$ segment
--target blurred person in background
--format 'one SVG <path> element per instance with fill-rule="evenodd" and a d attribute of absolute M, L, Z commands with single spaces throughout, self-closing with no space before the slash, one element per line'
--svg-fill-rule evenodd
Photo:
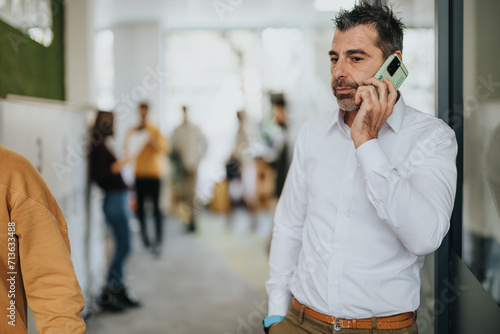
<path fill-rule="evenodd" d="M 231 201 L 231 208 L 238 206 L 243 204 L 243 187 L 242 180 L 243 158 L 243 152 L 248 144 L 248 137 L 244 123 L 244 112 L 241 110 L 236 113 L 239 124 L 236 136 L 235 146 L 226 164 L 226 178 L 228 182 L 230 199 Z"/>
<path fill-rule="evenodd" d="M 147 119 L 149 108 L 148 103 L 141 103 L 138 108 L 140 119 L 139 124 L 128 131 L 125 140 L 125 149 L 127 159 L 135 163 L 135 186 L 137 205 L 137 215 L 140 225 L 142 241 L 146 248 L 150 247 L 156 256 L 160 256 L 163 236 L 162 215 L 160 208 L 159 201 L 161 185 L 160 181 L 163 174 L 164 164 L 164 157 L 168 148 L 168 142 L 162 135 L 158 127 L 150 123 Z M 148 198 L 152 201 L 156 235 L 153 246 L 151 245 L 147 230 L 145 211 L 145 202 Z"/>
<path fill-rule="evenodd" d="M 266 135 L 267 139 L 268 150 L 263 157 L 263 161 L 260 161 L 260 175 L 266 175 L 269 179 L 270 173 L 264 174 L 266 170 L 264 164 L 267 162 L 274 171 L 274 195 L 271 204 L 273 210 L 275 209 L 277 202 L 281 195 L 291 161 L 289 145 L 289 133 L 287 129 L 287 124 L 288 118 L 284 94 L 271 94 L 271 103 L 273 110 L 274 125 L 269 130 L 269 134 Z M 270 252 L 272 235 L 270 235 L 267 244 L 267 251 Z"/>
<path fill-rule="evenodd" d="M 172 143 L 172 159 L 177 168 L 175 168 L 176 176 L 174 182 L 177 183 L 175 194 L 177 201 L 178 199 L 186 210 L 187 228 L 188 232 L 194 232 L 196 229 L 196 222 L 195 201 L 198 167 L 207 150 L 207 142 L 200 128 L 189 121 L 187 106 L 182 106 L 183 116 L 183 122 L 174 131 L 171 139 Z"/>
<path fill-rule="evenodd" d="M 238 110 L 236 113 L 239 125 L 236 135 L 235 147 L 232 153 L 232 157 L 241 163 L 245 160 L 245 151 L 249 145 L 249 138 L 247 129 L 246 118 L 246 114 L 244 110 Z"/>
<path fill-rule="evenodd" d="M 271 102 L 274 112 L 274 121 L 277 126 L 272 128 L 271 135 L 268 143 L 270 148 L 269 153 L 265 156 L 266 159 L 274 169 L 276 173 L 275 188 L 275 196 L 277 200 L 280 197 L 285 181 L 291 161 L 288 141 L 287 116 L 286 102 L 283 94 L 271 94 Z"/>
<path fill-rule="evenodd" d="M 235 145 L 230 157 L 226 164 L 226 178 L 228 182 L 231 202 L 231 208 L 227 222 L 229 227 L 232 225 L 233 219 L 234 208 L 241 206 L 246 208 L 252 213 L 251 226 L 252 230 L 256 230 L 257 221 L 257 217 L 254 213 L 258 208 L 256 189 L 257 177 L 257 173 L 256 164 L 253 157 L 249 153 L 249 149 L 251 145 L 247 127 L 246 114 L 244 110 L 239 110 L 236 114 L 239 124 L 235 140 Z"/>
<path fill-rule="evenodd" d="M 85 323 L 81 315 L 85 302 L 71 259 L 67 223 L 56 201 L 42 177 L 34 167 L 25 157 L 0 145 L 0 195 L 3 204 L 0 213 L 2 230 L 0 234 L 0 249 L 4 252 L 0 259 L 2 293 L 0 293 L 0 306 L 1 310 L 0 333 L 27 334 L 27 300 L 36 320 L 36 328 L 39 333 L 70 333 L 81 334 L 85 332 Z"/>
<path fill-rule="evenodd" d="M 103 209 L 106 221 L 112 232 L 115 249 L 109 268 L 106 285 L 98 301 L 102 308 L 113 311 L 122 311 L 128 306 L 137 307 L 141 304 L 125 285 L 124 274 L 125 263 L 131 249 L 131 234 L 129 226 L 129 211 L 127 206 L 128 188 L 119 172 L 127 161 L 117 161 L 111 140 L 114 130 L 114 117 L 112 112 L 99 111 L 90 135 L 89 165 L 90 179 L 98 184 L 105 194 L 103 205 Z"/>

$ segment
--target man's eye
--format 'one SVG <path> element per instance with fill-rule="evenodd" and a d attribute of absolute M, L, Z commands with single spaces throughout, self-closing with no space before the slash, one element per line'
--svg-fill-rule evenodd
<path fill-rule="evenodd" d="M 358 57 L 354 57 L 351 59 L 355 62 L 359 62 L 363 59 L 359 57 Z"/>
<path fill-rule="evenodd" d="M 331 62 L 333 63 L 337 63 L 338 59 L 339 58 L 331 58 Z"/>

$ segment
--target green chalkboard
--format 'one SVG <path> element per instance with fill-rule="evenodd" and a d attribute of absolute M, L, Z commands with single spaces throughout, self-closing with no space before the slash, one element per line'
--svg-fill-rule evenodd
<path fill-rule="evenodd" d="M 32 40 L 22 32 L 0 20 L 0 95 L 11 94 L 38 97 L 61 100 L 65 100 L 64 67 L 64 13 L 62 0 L 52 0 L 53 24 L 54 39 L 48 48 Z"/>

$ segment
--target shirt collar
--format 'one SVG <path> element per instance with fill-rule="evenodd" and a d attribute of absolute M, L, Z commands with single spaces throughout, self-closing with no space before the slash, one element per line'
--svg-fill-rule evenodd
<path fill-rule="evenodd" d="M 402 125 L 405 113 L 406 105 L 402 95 L 399 91 L 399 98 L 394 107 L 391 115 L 386 122 L 394 132 L 398 133 Z M 343 115 L 344 117 L 344 112 L 337 108 L 334 112 L 330 114 L 330 119 L 327 123 L 326 131 L 330 129 L 336 124 L 342 129 L 344 122 Z"/>

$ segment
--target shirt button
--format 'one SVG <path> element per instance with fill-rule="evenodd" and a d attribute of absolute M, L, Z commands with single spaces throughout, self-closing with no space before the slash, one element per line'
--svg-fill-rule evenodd
<path fill-rule="evenodd" d="M 354 175 L 351 171 L 348 175 L 349 178 L 353 178 Z"/>
<path fill-rule="evenodd" d="M 334 282 L 332 283 L 333 287 L 337 287 L 338 286 L 337 282 Z"/>

